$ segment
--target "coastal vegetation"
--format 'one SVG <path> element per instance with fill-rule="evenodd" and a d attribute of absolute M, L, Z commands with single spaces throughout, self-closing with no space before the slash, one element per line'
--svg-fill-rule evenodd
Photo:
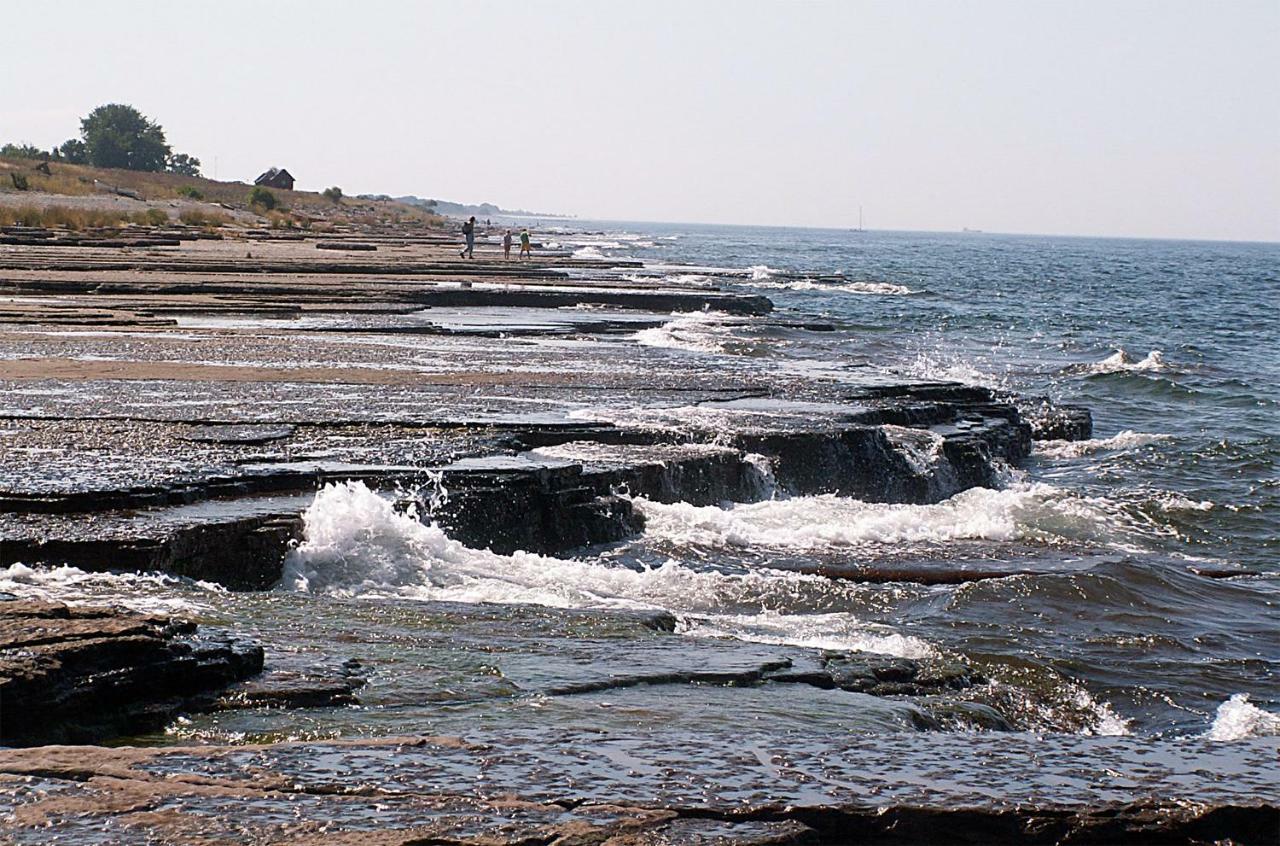
<path fill-rule="evenodd" d="M 76 231 L 105 228 L 119 228 L 130 225 L 159 227 L 170 222 L 169 216 L 163 209 L 153 208 L 133 212 L 107 209 L 89 209 L 55 205 L 42 207 L 28 205 L 12 207 L 0 205 L 0 225 L 40 228 L 60 228 Z M 191 223 L 191 225 L 212 225 L 203 223 Z"/>
<path fill-rule="evenodd" d="M 264 212 L 276 209 L 279 203 L 275 195 L 269 190 L 260 186 L 254 186 L 249 192 L 247 198 L 247 202 L 250 207 Z"/>

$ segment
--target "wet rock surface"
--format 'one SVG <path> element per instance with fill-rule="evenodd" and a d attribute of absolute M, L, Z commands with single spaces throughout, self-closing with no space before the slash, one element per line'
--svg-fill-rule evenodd
<path fill-rule="evenodd" d="M 37 601 L 0 601 L 0 741 L 7 745 L 28 745 L 58 742 L 92 742 L 161 726 L 198 696 L 260 671 L 264 655 L 259 645 L 224 632 L 197 629 L 193 623 L 165 617 L 139 615 L 108 608 L 76 607 Z"/>
<path fill-rule="evenodd" d="M 920 750 L 891 738 L 823 737 L 780 745 L 772 738 L 746 734 L 713 736 L 693 747 L 665 735 L 491 734 L 479 731 L 464 737 L 410 737 L 371 741 L 161 749 L 94 749 L 58 747 L 0 752 L 0 802 L 10 843 L 45 843 L 51 831 L 80 843 L 220 842 L 481 843 L 724 843 L 1139 843 L 1190 844 L 1212 840 L 1249 844 L 1272 843 L 1280 813 L 1274 803 L 1257 798 L 1272 774 L 1277 746 L 1273 738 L 1227 746 L 1147 740 L 1080 742 L 1025 736 L 999 739 L 940 736 L 929 754 L 929 779 L 903 773 L 900 758 Z M 1051 784 L 1055 799 L 1047 804 L 1039 796 Z"/>

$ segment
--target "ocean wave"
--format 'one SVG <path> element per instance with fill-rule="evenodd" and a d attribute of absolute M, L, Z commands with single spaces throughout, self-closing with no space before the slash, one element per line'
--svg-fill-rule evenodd
<path fill-rule="evenodd" d="M 990 373 L 971 361 L 958 356 L 946 356 L 935 353 L 921 353 L 901 368 L 906 375 L 929 381 L 950 381 L 970 385 L 1000 389 L 1009 389 L 1009 381 L 1007 377 Z"/>
<path fill-rule="evenodd" d="M 643 346 L 658 347 L 715 353 L 729 352 L 733 345 L 743 343 L 743 339 L 735 337 L 732 332 L 732 327 L 744 325 L 744 319 L 723 312 L 706 311 L 702 312 L 675 313 L 672 319 L 661 326 L 640 330 L 630 338 Z"/>
<path fill-rule="evenodd" d="M 1104 500 L 1080 497 L 1045 483 L 1021 483 L 1004 490 L 973 488 L 934 505 L 915 505 L 871 503 L 828 494 L 737 505 L 727 508 L 635 499 L 646 518 L 646 535 L 678 544 L 718 548 L 768 547 L 809 550 L 881 544 L 937 543 L 957 540 L 1028 541 L 1044 543 L 1123 542 L 1125 522 L 1117 506 Z"/>
<path fill-rule="evenodd" d="M 748 266 L 743 272 L 753 281 L 763 281 L 771 278 L 776 275 L 779 271 L 763 264 Z"/>
<path fill-rule="evenodd" d="M 0 591 L 27 598 L 61 602 L 73 605 L 112 604 L 143 613 L 164 614 L 197 613 L 210 610 L 210 605 L 191 598 L 172 595 L 174 588 L 182 586 L 200 591 L 225 593 L 226 589 L 217 584 L 188 580 L 162 573 L 117 573 L 85 571 L 72 566 L 36 567 L 16 563 L 0 570 Z"/>
<path fill-rule="evenodd" d="M 1161 350 L 1151 350 L 1144 358 L 1136 359 L 1120 347 L 1113 354 L 1098 362 L 1074 365 L 1066 368 L 1066 372 L 1099 375 L 1127 372 L 1167 372 L 1173 369 L 1169 363 L 1165 361 Z"/>
<path fill-rule="evenodd" d="M 1206 739 L 1218 741 L 1232 741 L 1251 737 L 1280 735 L 1280 716 L 1263 710 L 1249 702 L 1249 697 L 1245 694 L 1235 694 L 1218 707 L 1210 729 L 1205 734 Z"/>
<path fill-rule="evenodd" d="M 578 248 L 573 251 L 572 257 L 576 259 L 581 259 L 602 260 L 609 257 L 602 253 L 598 247 L 593 245 Z"/>
<path fill-rule="evenodd" d="M 662 609 L 683 616 L 682 629 L 686 634 L 804 645 L 822 636 L 829 648 L 909 655 L 925 654 L 931 647 L 915 638 L 897 637 L 892 628 L 859 622 L 853 615 L 843 614 L 839 625 L 816 622 L 813 614 L 790 612 L 814 607 L 833 596 L 855 595 L 861 588 L 811 575 L 766 571 L 733 575 L 693 570 L 673 560 L 644 570 L 519 552 L 508 555 L 470 548 L 448 537 L 437 525 L 424 525 L 357 481 L 325 486 L 304 514 L 304 541 L 287 557 L 280 589 L 345 597 L 398 597 L 418 600 L 537 605 L 572 608 L 627 609 Z"/>
<path fill-rule="evenodd" d="M 796 291 L 816 291 L 846 294 L 894 296 L 912 295 L 919 292 L 904 286 L 886 282 L 851 281 L 840 283 L 825 282 L 804 278 L 797 279 L 777 279 L 760 283 L 756 287 L 772 289 Z"/>
<path fill-rule="evenodd" d="M 1124 430 L 1108 438 L 1098 438 L 1079 441 L 1051 440 L 1035 442 L 1034 450 L 1036 454 L 1052 459 L 1065 459 L 1081 457 L 1104 451 L 1113 451 L 1133 449 L 1173 439 L 1172 435 L 1157 433 L 1143 433 L 1130 430 Z"/>

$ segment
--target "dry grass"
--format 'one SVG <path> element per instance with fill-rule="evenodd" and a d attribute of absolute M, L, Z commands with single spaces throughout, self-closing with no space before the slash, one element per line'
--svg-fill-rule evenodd
<path fill-rule="evenodd" d="M 179 219 L 184 225 L 211 228 L 220 227 L 233 223 L 233 217 L 225 212 L 199 209 L 185 209 L 179 215 Z"/>
<path fill-rule="evenodd" d="M 248 209 L 247 200 L 251 185 L 240 182 L 224 182 L 170 173 L 153 173 L 99 168 L 56 161 L 49 162 L 51 174 L 47 175 L 35 170 L 38 161 L 27 159 L 0 158 L 0 191 L 12 190 L 8 171 L 27 177 L 30 190 L 65 195 L 86 195 L 108 193 L 113 189 L 122 189 L 136 194 L 146 200 L 172 200 L 185 198 L 184 189 L 195 189 L 208 202 L 238 209 Z M 272 190 L 282 205 L 297 215 L 312 218 L 314 226 L 326 222 L 376 221 L 384 223 L 411 223 L 431 227 L 443 226 L 443 218 L 404 204 L 344 197 L 339 206 L 318 192 Z M 295 226 L 302 226 L 301 219 L 293 221 Z"/>
<path fill-rule="evenodd" d="M 106 228 L 117 228 L 129 225 L 157 227 L 167 225 L 171 220 L 163 209 L 150 209 L 140 212 L 129 212 L 113 210 L 85 209 L 56 206 L 43 207 L 25 206 L 14 207 L 0 206 L 0 225 L 40 228 L 59 228 L 75 231 Z"/>

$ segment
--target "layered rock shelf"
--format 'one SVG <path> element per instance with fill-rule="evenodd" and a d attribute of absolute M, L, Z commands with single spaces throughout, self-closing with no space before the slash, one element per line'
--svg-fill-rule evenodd
<path fill-rule="evenodd" d="M 98 607 L 68 607 L 62 603 L 11 600 L 0 602 L 0 744 L 25 745 L 56 743 L 89 743 L 158 728 L 205 696 L 260 671 L 264 663 L 261 646 L 224 632 L 200 630 L 189 621 Z"/>

